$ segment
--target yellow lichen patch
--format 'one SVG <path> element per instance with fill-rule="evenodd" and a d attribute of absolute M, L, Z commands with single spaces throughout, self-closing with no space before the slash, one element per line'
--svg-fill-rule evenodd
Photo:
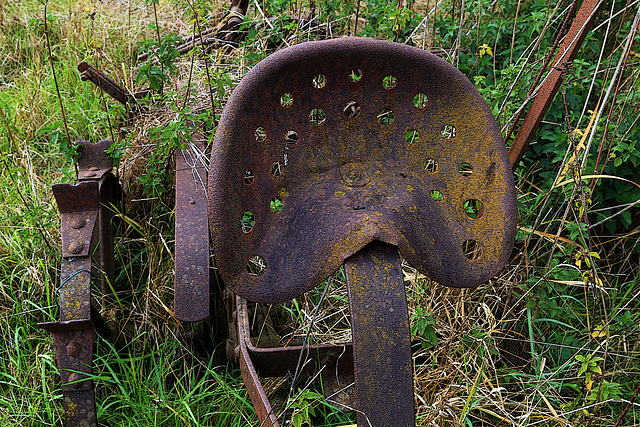
<path fill-rule="evenodd" d="M 336 191 L 334 194 L 335 197 L 340 197 L 345 195 L 345 192 L 341 191 Z"/>
<path fill-rule="evenodd" d="M 408 184 L 406 185 L 406 189 L 408 192 L 412 192 L 414 191 L 414 187 L 412 185 Z"/>
<path fill-rule="evenodd" d="M 65 398 L 66 406 L 67 413 L 69 417 L 74 417 L 76 414 L 77 409 L 78 405 L 71 400 L 70 398 Z"/>

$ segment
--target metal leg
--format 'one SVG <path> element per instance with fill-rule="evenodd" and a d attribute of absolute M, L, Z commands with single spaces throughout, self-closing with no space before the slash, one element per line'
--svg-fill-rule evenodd
<path fill-rule="evenodd" d="M 399 255 L 397 247 L 374 241 L 345 261 L 345 266 L 351 311 L 358 427 L 380 427 L 391 426 L 398 427 L 415 426 L 414 389 L 407 304 Z"/>
<path fill-rule="evenodd" d="M 113 280 L 113 248 L 110 221 L 113 215 L 110 205 L 116 203 L 119 195 L 119 186 L 111 172 L 113 162 L 103 153 L 112 141 L 104 140 L 95 145 L 82 140 L 83 155 L 79 163 L 78 185 L 57 184 L 52 187 L 61 216 L 62 259 L 61 266 L 61 283 L 57 290 L 60 308 L 60 321 L 43 323 L 37 325 L 51 332 L 55 348 L 56 357 L 61 376 L 66 422 L 67 427 L 88 427 L 97 425 L 94 387 L 91 379 L 94 339 L 94 327 L 92 321 L 92 313 L 91 300 L 91 286 L 97 282 L 103 291 L 107 292 L 107 282 Z"/>
<path fill-rule="evenodd" d="M 182 321 L 191 322 L 203 320 L 210 315 L 210 300 L 209 241 L 208 228 L 206 186 L 208 165 L 205 158 L 203 141 L 207 140 L 200 132 L 193 132 L 194 145 L 184 150 L 176 150 L 175 156 L 176 164 L 176 171 L 175 258 L 174 311 L 176 317 Z"/>

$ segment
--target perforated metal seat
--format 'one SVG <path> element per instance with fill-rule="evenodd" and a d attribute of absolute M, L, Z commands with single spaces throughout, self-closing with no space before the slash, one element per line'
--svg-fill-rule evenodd
<path fill-rule="evenodd" d="M 303 43 L 279 52 L 259 63 L 237 86 L 223 113 L 212 150 L 209 190 L 210 229 L 217 266 L 226 285 L 239 295 L 256 302 L 281 302 L 297 296 L 319 284 L 347 260 L 354 343 L 356 386 L 360 425 L 393 425 L 413 425 L 413 392 L 406 302 L 397 251 L 414 267 L 445 286 L 470 287 L 492 278 L 508 259 L 515 237 L 515 191 L 504 144 L 488 106 L 468 79 L 447 62 L 422 50 L 395 43 L 359 38 L 344 38 L 328 41 Z M 374 364 L 390 362 L 388 370 Z"/>

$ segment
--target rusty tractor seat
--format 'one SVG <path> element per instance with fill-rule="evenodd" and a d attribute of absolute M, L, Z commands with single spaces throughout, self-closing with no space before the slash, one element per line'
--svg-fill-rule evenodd
<path fill-rule="evenodd" d="M 210 232 L 218 269 L 227 288 L 250 301 L 274 303 L 292 299 L 318 285 L 345 263 L 352 321 L 356 401 L 359 426 L 415 426 L 415 415 L 407 307 L 398 251 L 415 268 L 440 284 L 456 287 L 472 287 L 493 277 L 508 260 L 515 237 L 516 207 L 513 179 L 503 139 L 487 104 L 466 77 L 446 61 L 417 48 L 386 41 L 351 37 L 302 43 L 273 54 L 255 66 L 237 86 L 223 112 L 212 150 L 208 188 Z"/>

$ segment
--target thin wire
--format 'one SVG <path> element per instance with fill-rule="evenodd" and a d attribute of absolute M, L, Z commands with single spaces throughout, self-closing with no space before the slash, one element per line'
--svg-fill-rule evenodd
<path fill-rule="evenodd" d="M 60 290 L 66 283 L 77 275 L 82 272 L 87 272 L 92 276 L 96 278 L 100 278 L 98 276 L 89 270 L 84 269 L 80 269 L 67 278 L 55 289 L 55 293 L 58 294 Z"/>

